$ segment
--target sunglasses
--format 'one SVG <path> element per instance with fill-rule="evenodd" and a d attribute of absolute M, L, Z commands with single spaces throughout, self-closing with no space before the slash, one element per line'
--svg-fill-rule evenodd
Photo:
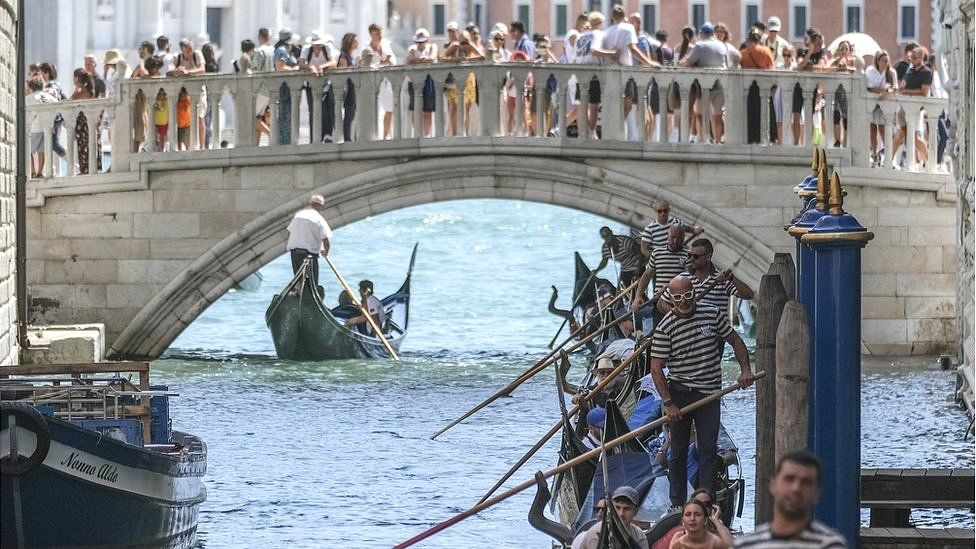
<path fill-rule="evenodd" d="M 674 302 L 689 301 L 694 299 L 696 291 L 692 290 L 681 294 L 675 294 L 673 297 Z"/>

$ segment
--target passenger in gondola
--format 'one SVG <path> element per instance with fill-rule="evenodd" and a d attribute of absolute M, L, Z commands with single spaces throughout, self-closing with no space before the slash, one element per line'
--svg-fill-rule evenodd
<path fill-rule="evenodd" d="M 719 505 L 714 504 L 708 491 L 704 489 L 699 489 L 692 493 L 689 501 L 695 501 L 699 503 L 703 506 L 706 513 L 706 518 L 704 526 L 706 531 L 716 535 L 725 543 L 724 547 L 731 547 L 734 540 L 729 530 L 722 521 L 721 516 L 721 511 Z M 669 549 L 672 539 L 684 534 L 686 528 L 684 524 L 678 524 L 653 544 L 652 549 Z"/>
<path fill-rule="evenodd" d="M 633 487 L 624 485 L 614 490 L 611 501 L 617 514 L 623 523 L 629 535 L 630 545 L 645 549 L 649 549 L 646 535 L 633 521 L 636 515 L 638 506 L 640 505 L 638 493 Z M 581 546 L 586 549 L 597 549 L 600 545 L 600 534 L 604 521 L 601 520 L 588 530 Z"/>
<path fill-rule="evenodd" d="M 601 498 L 597 503 L 593 511 L 593 518 L 600 522 L 602 522 L 605 516 L 606 504 L 606 498 Z M 579 532 L 572 542 L 571 549 L 582 549 L 587 532 L 586 530 Z"/>
<path fill-rule="evenodd" d="M 631 236 L 615 235 L 609 227 L 603 226 L 599 232 L 603 242 L 601 253 L 602 259 L 595 271 L 601 271 L 611 260 L 619 264 L 618 288 L 628 288 L 639 275 L 643 261 L 640 251 L 640 245 Z"/>
<path fill-rule="evenodd" d="M 624 306 L 614 311 L 613 321 L 619 321 L 615 328 L 607 331 L 614 333 L 603 340 L 597 347 L 595 355 L 599 357 L 604 356 L 612 346 L 617 354 L 627 352 L 620 360 L 625 359 L 633 350 L 635 346 L 635 331 L 634 314 Z M 630 342 L 616 343 L 621 340 L 629 340 Z"/>
<path fill-rule="evenodd" d="M 586 435 L 582 440 L 583 444 L 589 449 L 594 449 L 601 446 L 603 437 L 603 431 L 605 427 L 606 415 L 606 409 L 600 406 L 595 406 L 586 414 L 586 419 L 588 430 Z"/>
<path fill-rule="evenodd" d="M 669 549 L 730 549 L 731 544 L 708 530 L 709 516 L 710 510 L 701 502 L 693 499 L 686 502 L 682 508 L 682 523 L 683 531 L 674 536 L 669 545 Z"/>
<path fill-rule="evenodd" d="M 374 295 L 374 289 L 372 281 L 364 280 L 359 283 L 360 296 L 360 302 L 369 313 L 376 325 L 382 330 L 385 319 L 385 312 L 381 300 Z M 375 331 L 365 315 L 360 314 L 347 320 L 345 325 L 371 337 L 377 337 Z"/>
<path fill-rule="evenodd" d="M 289 235 L 287 246 L 291 259 L 293 273 L 297 275 L 306 259 L 310 261 L 311 276 L 317 288 L 319 279 L 318 255 L 327 256 L 330 249 L 330 242 L 333 235 L 330 226 L 321 213 L 325 208 L 325 201 L 322 195 L 315 194 L 310 197 L 307 207 L 296 213 L 287 228 Z"/>
<path fill-rule="evenodd" d="M 626 380 L 626 376 L 621 373 L 615 377 L 597 393 L 593 394 L 589 397 L 589 402 L 595 406 L 605 407 L 607 400 L 616 397 Z M 597 360 L 595 371 L 594 387 L 599 384 L 614 370 L 623 362 L 621 361 L 605 357 Z M 571 400 L 574 404 L 578 404 L 582 399 L 584 395 L 589 394 L 588 390 L 579 391 L 578 387 L 576 393 Z M 571 387 L 563 385 L 568 392 Z"/>

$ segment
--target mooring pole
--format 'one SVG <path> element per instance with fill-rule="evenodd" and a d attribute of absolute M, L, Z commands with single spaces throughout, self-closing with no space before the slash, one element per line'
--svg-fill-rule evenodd
<path fill-rule="evenodd" d="M 807 314 L 811 341 L 816 341 L 816 329 L 814 321 L 814 313 L 816 309 L 815 291 L 814 254 L 810 247 L 801 242 L 802 237 L 815 227 L 818 221 L 827 214 L 828 198 L 829 194 L 826 163 L 820 163 L 817 181 L 817 188 L 808 202 L 808 206 L 793 225 L 788 228 L 788 233 L 796 239 L 796 278 L 795 299 L 802 303 Z M 812 393 L 816 372 L 812 367 L 809 372 L 811 392 L 808 402 L 809 409 L 808 416 L 814 417 L 817 404 Z M 814 364 L 815 346 L 811 345 L 810 350 L 809 364 Z M 805 189 L 801 192 L 808 193 L 809 191 Z M 799 189 L 794 190 L 799 193 Z"/>
<path fill-rule="evenodd" d="M 815 511 L 816 517 L 845 536 L 849 547 L 858 548 L 860 524 L 860 460 L 861 292 L 861 251 L 874 235 L 843 210 L 843 199 L 839 177 L 835 171 L 830 180 L 828 211 L 801 239 L 802 244 L 812 250 L 814 256 L 813 273 L 815 280 L 813 358 L 810 383 L 811 407 L 809 440 L 811 451 L 821 459 L 823 467 L 822 494 Z"/>
<path fill-rule="evenodd" d="M 29 308 L 29 298 L 27 290 L 26 190 L 29 149 L 27 137 L 26 99 L 23 88 L 26 78 L 25 0 L 18 0 L 16 18 L 16 82 L 14 92 L 16 96 L 16 162 L 15 199 L 15 298 L 17 309 L 17 341 L 21 350 L 30 347 L 27 332 Z M 49 158 L 48 162 L 54 163 L 54 158 Z"/>

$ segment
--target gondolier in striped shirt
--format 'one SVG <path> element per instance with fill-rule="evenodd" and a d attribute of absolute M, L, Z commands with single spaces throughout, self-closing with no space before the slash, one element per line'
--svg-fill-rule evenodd
<path fill-rule="evenodd" d="M 596 271 L 602 270 L 611 260 L 619 263 L 619 270 L 618 287 L 627 288 L 640 274 L 642 259 L 639 250 L 639 246 L 632 237 L 621 235 L 614 235 L 609 227 L 600 227 L 600 235 L 603 240 L 602 251 L 602 259 Z"/>
<path fill-rule="evenodd" d="M 668 229 L 674 225 L 681 227 L 685 234 L 701 235 L 704 231 L 703 227 L 689 225 L 680 219 L 670 215 L 670 204 L 663 199 L 654 203 L 656 218 L 644 228 L 640 235 L 641 243 L 641 252 L 644 257 L 649 257 L 654 248 L 667 246 Z"/>
<path fill-rule="evenodd" d="M 696 292 L 709 291 L 698 298 L 700 302 L 709 304 L 719 309 L 722 314 L 728 317 L 729 300 L 731 296 L 737 296 L 742 299 L 751 300 L 754 296 L 753 290 L 743 281 L 735 276 L 731 268 L 720 272 L 712 261 L 713 249 L 712 243 L 707 239 L 702 238 L 694 241 L 690 250 L 687 271 L 695 286 Z M 657 304 L 658 310 L 662 313 L 668 313 L 673 305 L 671 295 L 666 288 Z"/>
<path fill-rule="evenodd" d="M 287 228 L 289 235 L 287 243 L 287 248 L 290 254 L 294 274 L 298 273 L 307 258 L 310 262 L 311 275 L 316 286 L 319 280 L 318 255 L 327 256 L 330 249 L 330 242 L 333 235 L 330 226 L 321 213 L 325 207 L 325 201 L 322 195 L 315 194 L 310 197 L 307 207 L 296 213 Z"/>
<path fill-rule="evenodd" d="M 672 279 L 685 271 L 689 257 L 689 249 L 683 245 L 684 231 L 680 225 L 671 225 L 668 230 L 668 238 L 666 246 L 654 248 L 641 277 L 630 305 L 631 311 L 637 311 L 642 321 L 652 316 L 654 320 L 652 326 L 644 326 L 645 333 L 649 333 L 658 322 L 663 318 L 663 314 L 656 309 L 656 303 L 665 290 Z M 650 283 L 653 278 L 653 293 L 647 302 L 650 306 L 644 306 L 646 293 Z"/>
<path fill-rule="evenodd" d="M 714 495 L 714 483 L 718 464 L 717 443 L 720 425 L 720 400 L 709 403 L 683 417 L 680 409 L 721 389 L 722 378 L 721 359 L 721 347 L 715 343 L 720 339 L 731 343 L 741 370 L 739 381 L 744 388 L 754 383 L 755 377 L 751 370 L 748 352 L 742 340 L 731 327 L 726 316 L 713 306 L 696 300 L 696 291 L 691 279 L 681 275 L 671 281 L 668 288 L 673 297 L 674 307 L 662 320 L 655 330 L 649 352 L 654 384 L 662 399 L 665 412 L 671 421 L 671 445 L 669 463 L 670 500 L 673 506 L 681 506 L 687 500 L 687 459 L 692 423 L 695 427 L 700 469 L 696 488 L 704 488 Z"/>

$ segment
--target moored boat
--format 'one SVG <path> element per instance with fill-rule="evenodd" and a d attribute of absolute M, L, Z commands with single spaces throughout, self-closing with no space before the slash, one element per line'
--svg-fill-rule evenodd
<path fill-rule="evenodd" d="M 207 499 L 203 480 L 207 467 L 207 447 L 197 436 L 171 430 L 168 398 L 175 395 L 163 387 L 149 388 L 147 363 L 105 364 L 61 366 L 57 365 L 0 367 L 0 408 L 0 472 L 3 478 L 0 493 L 0 538 L 3 547 L 192 547 L 195 542 L 200 505 Z M 117 372 L 140 372 L 138 387 L 119 376 Z M 57 374 L 72 374 L 70 378 L 52 378 Z M 110 377 L 97 377 L 109 373 L 117 374 Z"/>
<path fill-rule="evenodd" d="M 391 356 L 379 338 L 345 326 L 346 320 L 361 314 L 355 306 L 345 304 L 331 309 L 325 305 L 316 285 L 308 261 L 280 293 L 276 294 L 265 315 L 266 323 L 271 331 L 278 358 L 293 360 L 314 360 L 384 358 Z M 417 250 L 416 244 L 413 249 L 406 277 L 399 289 L 381 300 L 385 314 L 385 321 L 381 329 L 389 344 L 397 352 L 406 334 L 409 318 L 410 281 Z"/>

